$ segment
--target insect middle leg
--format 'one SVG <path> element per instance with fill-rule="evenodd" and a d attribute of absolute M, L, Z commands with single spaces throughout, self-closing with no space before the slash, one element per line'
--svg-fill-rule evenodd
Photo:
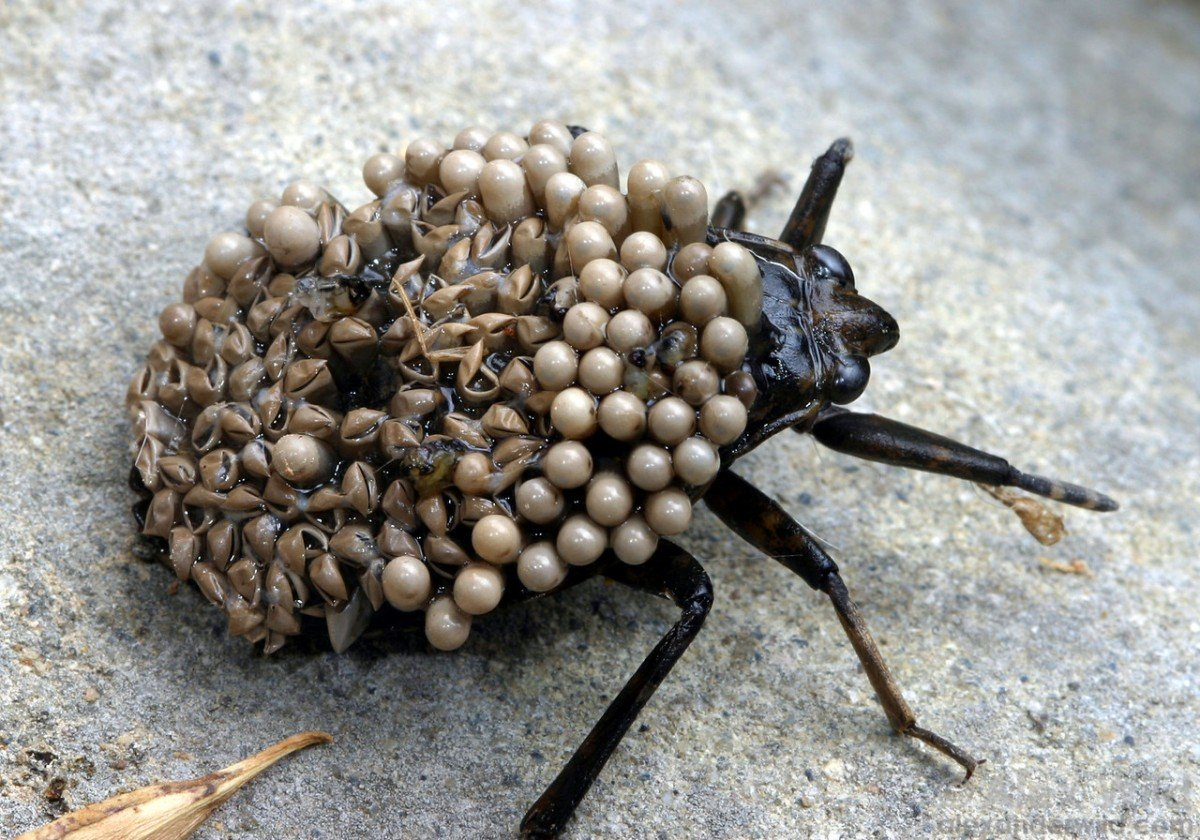
<path fill-rule="evenodd" d="M 722 470 L 704 497 L 708 507 L 738 535 L 800 576 L 812 587 L 828 596 L 893 728 L 899 733 L 924 742 L 951 758 L 966 770 L 965 782 L 982 762 L 942 736 L 918 725 L 914 713 L 905 700 L 898 685 L 887 666 L 860 611 L 850 597 L 836 564 L 818 543 L 815 537 L 789 515 L 773 500 L 730 470 Z"/>
<path fill-rule="evenodd" d="M 687 552 L 668 542 L 663 542 L 653 557 L 643 565 L 630 566 L 617 562 L 603 573 L 606 577 L 636 589 L 671 599 L 682 611 L 681 617 L 656 646 L 613 701 L 557 777 L 528 811 L 521 824 L 522 835 L 528 837 L 554 837 L 561 831 L 643 707 L 698 633 L 712 605 L 713 597 L 711 582 L 699 562 Z"/>

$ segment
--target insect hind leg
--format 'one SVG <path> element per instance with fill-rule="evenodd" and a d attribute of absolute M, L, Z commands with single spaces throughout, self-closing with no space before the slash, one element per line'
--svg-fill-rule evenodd
<path fill-rule="evenodd" d="M 528 811 L 521 824 L 523 837 L 555 837 L 560 833 L 643 707 L 698 633 L 712 605 L 713 593 L 709 577 L 698 561 L 684 550 L 668 542 L 663 542 L 653 557 L 644 565 L 632 566 L 617 562 L 604 572 L 604 576 L 635 589 L 670 598 L 681 610 L 681 617 L 659 642 L 612 702 L 560 773 Z"/>

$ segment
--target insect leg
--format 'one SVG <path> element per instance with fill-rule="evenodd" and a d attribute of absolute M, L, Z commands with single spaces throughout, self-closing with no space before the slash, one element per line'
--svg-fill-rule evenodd
<path fill-rule="evenodd" d="M 685 551 L 664 541 L 654 556 L 644 565 L 630 566 L 617 562 L 605 572 L 605 576 L 636 589 L 669 598 L 683 611 L 680 619 L 660 641 L 612 702 L 561 772 L 525 815 L 520 828 L 524 837 L 554 837 L 561 831 L 642 708 L 687 648 L 702 626 L 713 601 L 712 583 L 698 561 Z"/>
<path fill-rule="evenodd" d="M 1002 458 L 970 447 L 934 433 L 877 415 L 837 410 L 822 415 L 810 431 L 824 445 L 842 453 L 869 460 L 951 476 L 993 486 L 1013 486 L 1056 501 L 1099 512 L 1115 511 L 1119 504 L 1106 495 L 1084 487 L 1021 472 Z"/>
<path fill-rule="evenodd" d="M 835 141 L 826 152 L 815 160 L 801 193 L 779 238 L 799 251 L 822 241 L 831 208 L 847 164 L 853 158 L 853 145 L 847 137 Z"/>
<path fill-rule="evenodd" d="M 800 576 L 812 587 L 828 596 L 893 728 L 899 733 L 922 741 L 948 756 L 964 768 L 968 780 L 982 760 L 976 759 L 944 737 L 917 725 L 915 714 L 908 705 L 872 637 L 864 618 L 850 597 L 836 565 L 812 534 L 790 516 L 773 500 L 745 480 L 727 469 L 719 474 L 704 497 L 708 507 L 738 535 Z"/>
<path fill-rule="evenodd" d="M 747 204 L 742 194 L 735 190 L 731 190 L 723 195 L 716 204 L 710 218 L 711 227 L 740 231 L 743 225 L 747 211 Z"/>

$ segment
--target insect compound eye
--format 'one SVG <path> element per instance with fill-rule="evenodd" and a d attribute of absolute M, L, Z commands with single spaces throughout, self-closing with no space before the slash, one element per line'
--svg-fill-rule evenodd
<path fill-rule="evenodd" d="M 851 355 L 840 359 L 831 388 L 830 397 L 833 403 L 843 405 L 854 401 L 862 394 L 868 383 L 870 375 L 870 366 L 866 357 L 859 355 Z"/>
<path fill-rule="evenodd" d="M 804 254 L 804 262 L 806 273 L 814 279 L 830 281 L 843 288 L 852 290 L 856 287 L 853 272 L 848 262 L 839 252 L 829 246 L 818 244 L 809 247 Z"/>

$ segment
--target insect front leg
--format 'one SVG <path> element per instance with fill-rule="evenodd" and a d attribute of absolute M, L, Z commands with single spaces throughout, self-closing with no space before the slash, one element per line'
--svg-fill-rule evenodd
<path fill-rule="evenodd" d="M 636 589 L 671 599 L 682 611 L 681 617 L 656 646 L 613 701 L 557 777 L 528 811 L 521 824 L 522 835 L 528 837 L 554 837 L 560 833 L 643 707 L 698 633 L 712 605 L 713 597 L 711 582 L 699 562 L 683 549 L 664 541 L 652 558 L 643 565 L 631 566 L 617 562 L 603 573 L 606 577 Z"/>
<path fill-rule="evenodd" d="M 899 733 L 924 742 L 956 761 L 966 772 L 965 782 L 983 760 L 975 758 L 947 739 L 918 725 L 914 713 L 907 703 L 872 637 L 864 618 L 851 598 L 834 562 L 819 544 L 815 537 L 789 515 L 773 500 L 749 483 L 729 470 L 723 470 L 705 495 L 707 506 L 738 535 L 800 576 L 812 587 L 828 596 L 893 728 Z"/>
<path fill-rule="evenodd" d="M 822 240 L 831 209 L 846 166 L 853 157 L 853 145 L 847 137 L 835 141 L 826 152 L 815 160 L 801 193 L 779 238 L 799 252 L 812 245 L 819 244 Z"/>
<path fill-rule="evenodd" d="M 1011 486 L 1062 503 L 1100 512 L 1110 512 L 1118 509 L 1118 503 L 1110 497 L 1089 488 L 1020 471 L 1000 457 L 978 450 L 937 434 L 878 415 L 853 412 L 841 409 L 830 409 L 821 415 L 810 431 L 819 442 L 836 451 L 863 459 L 960 478 L 991 486 Z"/>

